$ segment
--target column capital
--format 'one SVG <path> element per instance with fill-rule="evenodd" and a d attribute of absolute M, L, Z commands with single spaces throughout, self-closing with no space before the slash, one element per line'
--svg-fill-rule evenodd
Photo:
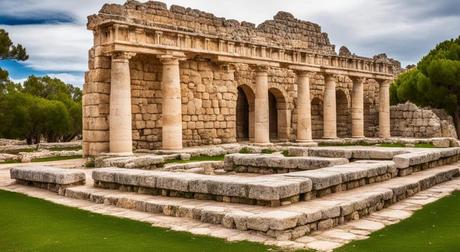
<path fill-rule="evenodd" d="M 109 54 L 112 58 L 112 60 L 123 61 L 127 61 L 129 60 L 137 54 L 133 52 L 121 51 L 117 51 Z"/>
<path fill-rule="evenodd" d="M 160 55 L 158 56 L 157 56 L 161 63 L 165 65 L 175 65 L 179 64 L 179 61 L 184 60 L 186 59 L 182 57 L 179 57 L 171 55 Z"/>
<path fill-rule="evenodd" d="M 267 73 L 269 68 L 269 66 L 267 65 L 257 65 L 256 68 L 256 72 L 259 73 Z"/>
<path fill-rule="evenodd" d="M 325 73 L 324 76 L 326 82 L 332 81 L 337 82 L 338 75 L 336 74 Z"/>
<path fill-rule="evenodd" d="M 298 78 L 299 77 L 306 77 L 311 78 L 315 76 L 315 72 L 308 71 L 304 70 L 296 70 L 294 71 Z"/>
<path fill-rule="evenodd" d="M 365 77 L 353 76 L 347 76 L 352 80 L 353 84 L 357 83 L 361 84 L 364 83 L 367 79 Z"/>
<path fill-rule="evenodd" d="M 380 86 L 383 87 L 389 87 L 393 81 L 394 80 L 378 80 Z"/>

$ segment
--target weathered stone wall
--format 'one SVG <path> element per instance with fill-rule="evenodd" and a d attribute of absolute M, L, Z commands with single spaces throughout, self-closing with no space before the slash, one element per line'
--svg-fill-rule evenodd
<path fill-rule="evenodd" d="M 335 46 L 330 43 L 327 33 L 322 33 L 320 25 L 294 18 L 292 14 L 284 12 L 280 12 L 274 16 L 274 20 L 268 20 L 256 27 L 256 25 L 248 22 L 240 22 L 236 20 L 217 17 L 210 13 L 190 8 L 186 8 L 181 6 L 173 5 L 168 9 L 165 3 L 153 1 L 149 1 L 145 3 L 129 0 L 124 5 L 112 4 L 105 4 L 98 14 L 89 17 L 89 26 L 105 18 L 110 20 L 115 15 L 121 20 L 143 25 L 152 26 L 161 26 L 166 28 L 177 27 L 183 31 L 199 32 L 204 34 L 216 36 L 220 38 L 246 42 L 280 46 L 284 48 L 300 48 L 307 49 L 331 55 L 336 55 L 335 50 Z"/>
<path fill-rule="evenodd" d="M 109 152 L 109 104 L 111 73 L 111 58 L 106 56 L 96 55 L 94 49 L 89 50 L 89 70 L 85 75 L 85 82 L 83 90 L 83 97 L 82 101 L 83 109 L 83 145 L 84 155 L 93 155 L 93 153 Z"/>
<path fill-rule="evenodd" d="M 391 107 L 391 132 L 392 136 L 411 137 L 450 137 L 457 138 L 457 136 L 453 120 L 445 111 L 439 110 L 434 110 L 427 108 L 420 108 L 410 102 L 403 104 L 399 104 Z"/>

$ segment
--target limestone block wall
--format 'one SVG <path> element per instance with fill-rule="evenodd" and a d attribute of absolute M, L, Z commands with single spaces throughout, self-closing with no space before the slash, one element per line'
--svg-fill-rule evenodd
<path fill-rule="evenodd" d="M 239 132 L 247 131 L 249 141 L 253 136 L 254 128 L 253 123 L 256 68 L 245 64 L 220 65 L 204 59 L 197 58 L 180 61 L 183 139 L 184 146 L 195 146 L 237 142 L 237 126 Z M 162 97 L 161 86 L 163 65 L 155 56 L 138 54 L 129 60 L 130 67 L 132 106 L 132 133 L 134 149 L 160 149 L 162 142 Z M 86 75 L 83 103 L 83 114 L 84 118 L 83 133 L 86 137 L 83 146 L 85 155 L 109 151 L 109 116 L 111 57 L 95 54 L 95 50 L 90 50 L 89 70 Z M 283 68 L 268 68 L 268 90 L 273 98 L 271 113 L 272 126 L 277 127 L 271 133 L 273 141 L 295 141 L 297 126 L 297 87 L 295 71 Z M 336 93 L 338 137 L 351 137 L 351 101 L 352 81 L 347 77 L 337 77 Z M 318 74 L 311 77 L 310 81 L 312 105 L 312 120 L 313 138 L 320 139 L 323 135 L 323 97 L 325 81 L 324 76 Z M 378 83 L 369 79 L 364 86 L 366 136 L 371 137 L 376 136 L 378 129 Z M 246 101 L 245 113 L 237 112 L 238 92 L 244 92 Z M 242 120 L 248 123 L 241 124 Z"/>
<path fill-rule="evenodd" d="M 111 58 L 106 56 L 96 55 L 94 48 L 89 51 L 89 71 L 86 72 L 85 77 L 85 82 L 83 90 L 83 97 L 82 101 L 83 111 L 83 137 L 85 140 L 83 143 L 83 151 L 85 156 L 109 151 L 109 104 L 111 73 Z"/>
<path fill-rule="evenodd" d="M 435 137 L 449 137 L 458 138 L 455 129 L 452 117 L 448 115 L 445 111 L 439 110 L 433 110 L 429 108 L 420 108 L 413 104 L 408 102 L 408 103 L 391 106 L 391 132 L 392 136 L 411 137 L 420 137 L 424 138 Z"/>

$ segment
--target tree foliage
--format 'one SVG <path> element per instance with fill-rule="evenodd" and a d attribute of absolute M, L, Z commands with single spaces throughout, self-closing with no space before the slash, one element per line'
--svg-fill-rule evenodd
<path fill-rule="evenodd" d="M 30 76 L 23 84 L 9 89 L 2 95 L 0 95 L 0 121 L 3 122 L 0 126 L 0 136 L 10 138 L 23 138 L 27 139 L 28 143 L 38 143 L 42 137 L 50 142 L 61 141 L 68 141 L 81 134 L 82 128 L 82 118 L 81 93 L 80 89 L 65 83 L 58 79 L 47 77 L 40 77 Z"/>
<path fill-rule="evenodd" d="M 427 106 L 444 109 L 456 117 L 457 130 L 459 130 L 460 118 L 460 36 L 456 39 L 448 40 L 439 44 L 424 57 L 421 60 L 416 67 L 411 69 L 400 75 L 391 88 L 391 100 L 393 104 L 409 101 L 421 106 Z"/>
<path fill-rule="evenodd" d="M 24 61 L 28 59 L 29 55 L 28 57 L 26 50 L 21 44 L 13 45 L 13 43 L 9 37 L 9 35 L 4 29 L 0 29 L 0 60 L 2 60 L 11 59 Z"/>

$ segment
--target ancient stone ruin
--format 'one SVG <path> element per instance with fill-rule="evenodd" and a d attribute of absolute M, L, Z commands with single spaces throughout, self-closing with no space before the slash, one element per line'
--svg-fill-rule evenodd
<path fill-rule="evenodd" d="M 88 29 L 94 33 L 94 45 L 89 52 L 89 69 L 84 87 L 84 120 L 83 142 L 85 155 L 96 155 L 101 152 L 130 153 L 135 149 L 180 149 L 184 147 L 247 141 L 258 144 L 267 144 L 271 142 L 309 142 L 313 139 L 345 137 L 390 137 L 389 84 L 400 69 L 399 63 L 383 54 L 370 58 L 358 56 L 343 47 L 337 55 L 335 48 L 319 25 L 297 19 L 290 13 L 280 12 L 271 19 L 259 25 L 216 17 L 212 14 L 193 9 L 173 5 L 168 9 L 164 3 L 152 1 L 144 3 L 129 1 L 123 5 L 105 4 L 99 13 L 88 18 Z"/>

